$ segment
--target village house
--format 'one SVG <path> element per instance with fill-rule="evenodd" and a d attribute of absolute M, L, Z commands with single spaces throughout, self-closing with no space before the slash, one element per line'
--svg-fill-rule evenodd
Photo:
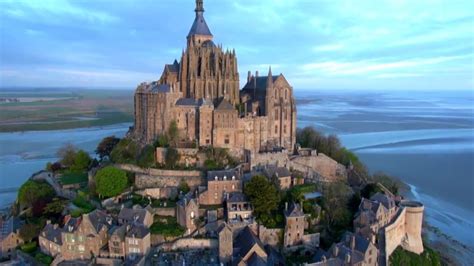
<path fill-rule="evenodd" d="M 116 258 L 125 259 L 126 254 L 125 251 L 125 236 L 127 229 L 127 225 L 123 225 L 119 226 L 115 226 L 110 229 L 109 234 L 109 238 L 108 242 L 109 252 L 108 256 L 112 258 Z"/>
<path fill-rule="evenodd" d="M 225 265 L 229 264 L 242 266 L 245 265 L 267 265 L 267 261 L 268 255 L 263 244 L 249 227 L 246 226 L 239 230 L 234 232 L 232 230 L 227 224 L 222 224 L 218 231 L 219 235 L 219 254 L 220 262 Z"/>
<path fill-rule="evenodd" d="M 24 242 L 21 238 L 19 232 L 21 225 L 20 220 L 15 217 L 11 217 L 5 221 L 2 219 L 0 219 L 0 258 L 4 258 L 11 257 L 16 247 L 20 245 Z"/>
<path fill-rule="evenodd" d="M 199 209 L 199 204 L 197 200 L 193 197 L 193 193 L 190 192 L 177 202 L 176 211 L 177 220 L 178 224 L 186 228 L 186 233 L 189 234 L 197 229 L 197 225 L 196 220 L 198 219 Z"/>
<path fill-rule="evenodd" d="M 127 225 L 127 231 L 125 235 L 125 256 L 130 260 L 136 260 L 136 259 L 146 255 L 150 249 L 151 245 L 151 235 L 149 229 L 143 225 Z"/>
<path fill-rule="evenodd" d="M 225 198 L 225 194 L 232 192 L 242 191 L 242 182 L 239 171 L 233 169 L 231 170 L 208 171 L 207 178 L 207 189 L 199 195 L 199 204 L 204 205 L 219 205 L 223 204 Z"/>
<path fill-rule="evenodd" d="M 353 222 L 354 226 L 355 232 L 360 234 L 369 239 L 375 238 L 375 236 L 380 232 L 378 231 L 388 225 L 396 214 L 398 209 L 393 198 L 385 194 L 379 192 L 375 194 L 370 198 L 370 200 L 363 197 L 359 206 L 359 210 Z"/>
<path fill-rule="evenodd" d="M 61 250 L 62 257 L 66 260 L 81 260 L 90 259 L 94 256 L 98 256 L 101 249 L 104 246 L 108 243 L 108 232 L 112 225 L 112 218 L 103 211 L 96 210 L 88 214 L 84 214 L 79 218 L 73 218 L 68 215 L 65 219 L 65 223 L 62 234 L 62 239 L 63 247 Z"/>
<path fill-rule="evenodd" d="M 58 224 L 53 224 L 48 220 L 46 225 L 40 233 L 38 238 L 39 242 L 40 250 L 44 253 L 52 257 L 56 257 L 57 254 L 61 253 L 62 243 L 62 228 L 60 228 Z"/>
<path fill-rule="evenodd" d="M 153 223 L 153 217 L 152 215 L 147 209 L 139 207 L 136 207 L 132 208 L 122 208 L 118 216 L 118 223 L 121 225 L 127 225 L 138 224 L 143 225 L 149 228 Z"/>
<path fill-rule="evenodd" d="M 239 223 L 250 224 L 254 222 L 252 214 L 253 210 L 252 206 L 245 196 L 242 192 L 232 192 L 228 194 L 226 204 L 227 214 L 227 222 L 230 224 L 237 224 Z"/>
<path fill-rule="evenodd" d="M 272 181 L 274 177 L 278 181 L 277 185 L 279 186 L 280 190 L 286 190 L 292 187 L 292 177 L 290 172 L 286 167 L 268 166 L 264 168 L 264 172 L 267 177 Z"/>
<path fill-rule="evenodd" d="M 284 247 L 289 247 L 303 244 L 303 238 L 305 226 L 305 216 L 301 206 L 296 203 L 292 203 L 290 207 L 288 207 L 288 203 L 285 203 L 285 213 L 284 211 L 286 221 L 284 235 Z"/>

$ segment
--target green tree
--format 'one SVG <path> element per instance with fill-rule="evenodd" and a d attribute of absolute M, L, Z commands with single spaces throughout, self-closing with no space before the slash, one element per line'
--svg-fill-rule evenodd
<path fill-rule="evenodd" d="M 126 189 L 128 184 L 128 179 L 125 171 L 116 168 L 111 166 L 108 166 L 98 171 L 95 177 L 96 188 L 96 192 L 99 196 L 104 197 L 112 197 L 118 195 Z"/>
<path fill-rule="evenodd" d="M 120 139 L 114 136 L 109 136 L 102 139 L 102 140 L 98 145 L 95 151 L 98 156 L 99 156 L 100 160 L 104 160 L 102 159 L 107 158 L 111 155 L 110 154 L 116 145 L 119 143 Z"/>
<path fill-rule="evenodd" d="M 166 168 L 173 169 L 177 166 L 180 159 L 180 156 L 178 152 L 175 148 L 169 147 L 171 148 L 168 148 L 166 153 L 165 160 Z"/>
<path fill-rule="evenodd" d="M 382 172 L 376 172 L 371 178 L 372 181 L 378 183 L 382 184 L 385 187 L 392 193 L 395 195 L 398 195 L 400 187 L 402 186 L 402 182 L 398 179 L 394 177 L 392 177 Z"/>
<path fill-rule="evenodd" d="M 60 159 L 61 164 L 65 166 L 65 167 L 69 167 L 72 166 L 75 162 L 75 161 L 77 150 L 75 146 L 69 143 L 67 144 L 66 144 L 57 151 L 57 155 Z"/>
<path fill-rule="evenodd" d="M 167 135 L 165 134 L 160 134 L 156 140 L 155 139 L 154 145 L 155 149 L 157 147 L 169 147 L 169 140 Z"/>
<path fill-rule="evenodd" d="M 179 185 L 178 186 L 178 191 L 182 192 L 183 194 L 187 194 L 190 190 L 190 188 L 188 184 L 183 180 L 181 180 Z"/>
<path fill-rule="evenodd" d="M 54 198 L 51 202 L 47 204 L 43 210 L 43 213 L 47 216 L 58 216 L 63 212 L 65 207 L 67 203 L 65 200 L 62 200 L 58 198 Z"/>
<path fill-rule="evenodd" d="M 18 194 L 18 199 L 19 203 L 29 207 L 33 207 L 34 203 L 40 200 L 46 200 L 50 199 L 54 197 L 55 193 L 52 187 L 44 181 L 29 180 L 23 184 L 20 188 Z"/>
<path fill-rule="evenodd" d="M 172 147 L 176 147 L 179 139 L 179 129 L 178 129 L 176 121 L 172 120 L 170 124 L 167 132 L 169 143 Z"/>
<path fill-rule="evenodd" d="M 259 221 L 261 221 L 267 217 L 269 217 L 273 211 L 277 209 L 280 201 L 280 196 L 276 187 L 272 183 L 268 181 L 266 177 L 260 175 L 256 175 L 251 178 L 249 182 L 245 184 L 244 191 L 245 195 L 248 197 L 254 208 L 254 213 Z"/>
<path fill-rule="evenodd" d="M 19 233 L 21 238 L 26 242 L 30 242 L 36 237 L 39 235 L 41 228 L 39 225 L 34 224 L 30 223 L 27 223 L 22 226 L 21 227 Z"/>
<path fill-rule="evenodd" d="M 142 150 L 137 160 L 137 164 L 141 167 L 147 168 L 152 167 L 155 165 L 155 150 L 154 146 L 150 145 L 146 145 Z"/>
<path fill-rule="evenodd" d="M 87 170 L 91 162 L 91 158 L 88 153 L 83 150 L 79 150 L 76 154 L 75 156 L 73 165 L 71 165 L 70 170 L 74 172 L 82 172 Z"/>
<path fill-rule="evenodd" d="M 126 138 L 119 140 L 119 143 L 115 146 L 110 155 L 111 162 L 112 161 L 116 163 L 135 163 L 139 152 L 139 148 L 137 143 L 130 139 Z"/>

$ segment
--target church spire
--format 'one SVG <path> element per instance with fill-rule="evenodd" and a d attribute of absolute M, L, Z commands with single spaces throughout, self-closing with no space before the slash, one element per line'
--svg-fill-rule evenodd
<path fill-rule="evenodd" d="M 271 67 L 270 65 L 269 70 L 267 78 L 267 87 L 272 87 L 273 85 L 273 79 Z"/>
<path fill-rule="evenodd" d="M 204 11 L 203 4 L 203 0 L 196 0 L 196 7 L 195 11 L 197 15 L 199 15 L 198 12 L 199 14 L 200 12 L 201 16 Z"/>

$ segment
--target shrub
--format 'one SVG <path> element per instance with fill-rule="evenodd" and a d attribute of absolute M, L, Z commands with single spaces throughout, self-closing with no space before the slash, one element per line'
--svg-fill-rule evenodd
<path fill-rule="evenodd" d="M 128 183 L 128 179 L 125 171 L 116 168 L 111 166 L 108 166 L 98 171 L 95 177 L 96 185 L 96 191 L 100 197 L 111 197 L 116 196 L 123 192 L 127 187 Z"/>
<path fill-rule="evenodd" d="M 119 142 L 114 148 L 110 154 L 110 158 L 112 162 L 119 163 L 135 163 L 139 150 L 137 143 L 130 139 L 125 138 L 119 141 Z"/>
<path fill-rule="evenodd" d="M 40 264 L 45 265 L 50 265 L 52 262 L 53 261 L 53 257 L 47 255 L 41 252 L 37 252 L 35 256 L 35 261 Z"/>
<path fill-rule="evenodd" d="M 34 205 L 34 203 L 40 200 L 48 200 L 52 199 L 55 195 L 53 188 L 47 183 L 43 181 L 27 180 L 20 188 L 18 194 L 18 199 L 19 203 L 30 207 Z"/>
<path fill-rule="evenodd" d="M 35 242 L 28 242 L 30 243 L 26 243 L 21 246 L 20 245 L 20 249 L 24 252 L 29 254 L 34 253 L 37 249 L 37 243 Z"/>

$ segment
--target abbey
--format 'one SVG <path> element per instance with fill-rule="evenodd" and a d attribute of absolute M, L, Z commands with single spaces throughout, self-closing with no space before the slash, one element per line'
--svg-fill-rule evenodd
<path fill-rule="evenodd" d="M 143 83 L 138 86 L 135 93 L 135 122 L 132 135 L 145 143 L 151 143 L 160 135 L 167 131 L 173 120 L 178 126 L 180 143 L 188 144 L 193 143 L 198 146 L 210 146 L 228 148 L 237 152 L 248 151 L 253 152 L 266 151 L 281 147 L 291 152 L 295 146 L 296 124 L 296 107 L 292 88 L 283 75 L 272 75 L 271 67 L 267 75 L 259 76 L 257 71 L 253 76 L 249 70 L 245 85 L 239 90 L 239 75 L 235 51 L 223 51 L 222 46 L 216 44 L 203 16 L 204 10 L 202 0 L 196 0 L 195 19 L 187 37 L 187 45 L 181 56 L 180 63 L 176 60 L 171 64 L 165 65 L 161 78 L 151 83 Z"/>

